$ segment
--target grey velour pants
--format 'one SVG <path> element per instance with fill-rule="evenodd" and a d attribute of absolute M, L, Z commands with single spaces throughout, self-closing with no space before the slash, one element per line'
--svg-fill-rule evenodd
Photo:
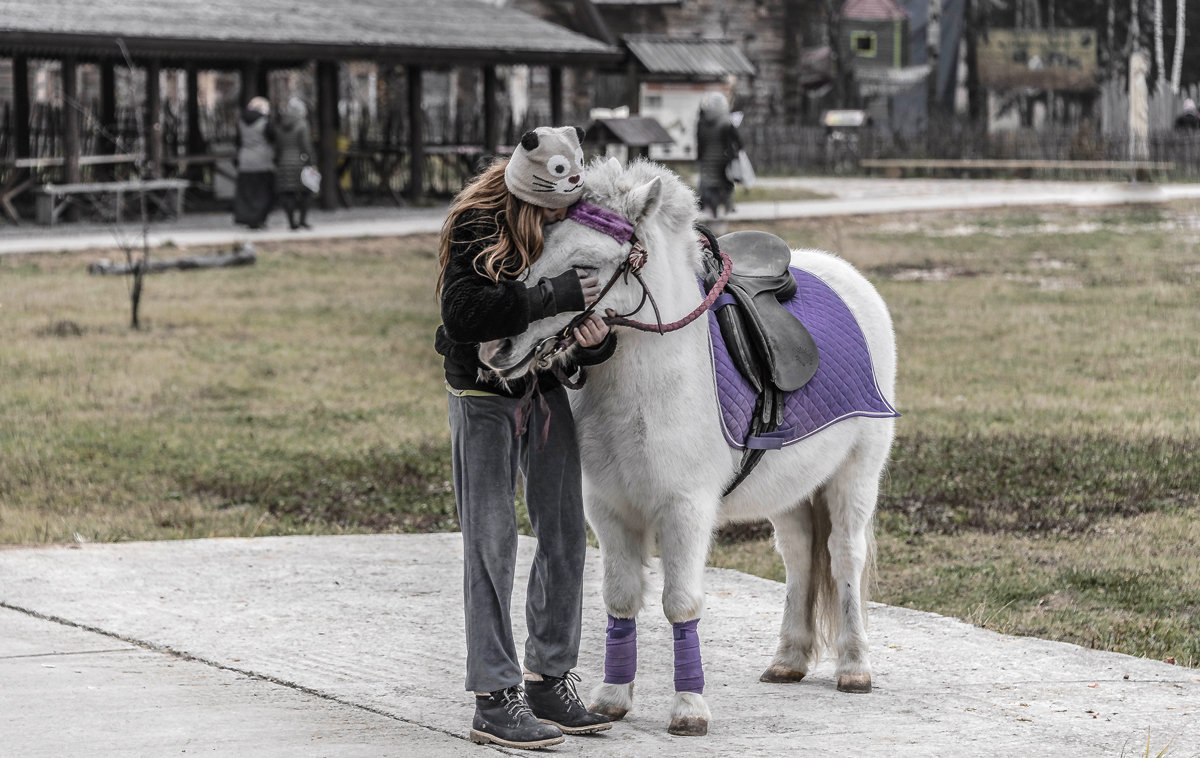
<path fill-rule="evenodd" d="M 519 683 L 523 679 L 512 632 L 510 604 L 516 564 L 517 542 L 515 499 L 518 470 L 523 476 L 526 502 L 537 545 L 530 572 L 526 604 L 527 634 L 524 668 L 541 675 L 562 676 L 576 666 L 581 632 L 582 581 L 586 544 L 579 456 L 575 426 L 565 390 L 560 387 L 544 395 L 550 411 L 550 426 L 543 450 L 537 449 L 546 415 L 535 399 L 526 433 L 515 438 L 517 399 L 494 396 L 448 396 L 454 487 L 464 546 L 464 592 L 467 646 L 466 690 L 490 693 Z"/>

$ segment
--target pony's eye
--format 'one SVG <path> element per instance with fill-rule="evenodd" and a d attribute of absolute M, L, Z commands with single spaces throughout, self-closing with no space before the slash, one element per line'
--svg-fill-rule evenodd
<path fill-rule="evenodd" d="M 570 171 L 570 164 L 568 160 L 565 156 L 557 155 L 547 161 L 546 167 L 550 173 L 555 176 L 564 176 Z"/>

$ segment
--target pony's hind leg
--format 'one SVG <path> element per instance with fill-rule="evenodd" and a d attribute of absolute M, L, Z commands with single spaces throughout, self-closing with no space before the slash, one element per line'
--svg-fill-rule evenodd
<path fill-rule="evenodd" d="M 873 528 L 880 478 L 887 457 L 890 440 L 890 434 L 884 445 L 882 439 L 864 441 L 823 489 L 829 511 L 831 533 L 829 538 L 830 570 L 836 588 L 839 632 L 836 639 L 838 688 L 842 692 L 865 693 L 872 691 L 872 683 L 866 632 L 865 592 L 874 558 L 875 546 Z"/>
<path fill-rule="evenodd" d="M 620 512 L 595 497 L 589 502 L 588 516 L 600 544 L 603 571 L 602 592 L 610 620 L 606 634 L 605 680 L 592 690 L 589 710 L 607 715 L 615 720 L 623 718 L 633 707 L 633 691 L 636 668 L 636 617 L 643 603 L 645 588 L 645 568 L 648 552 L 648 540 L 645 524 L 631 523 L 631 514 Z"/>
<path fill-rule="evenodd" d="M 771 518 L 775 533 L 775 546 L 782 558 L 786 574 L 786 596 L 778 649 L 771 664 L 760 677 L 760 681 L 772 683 L 798 682 L 805 677 L 813 660 L 817 645 L 814 612 L 816 588 L 812 569 L 814 552 L 818 552 L 813 545 L 813 512 L 810 502 L 806 501 Z"/>

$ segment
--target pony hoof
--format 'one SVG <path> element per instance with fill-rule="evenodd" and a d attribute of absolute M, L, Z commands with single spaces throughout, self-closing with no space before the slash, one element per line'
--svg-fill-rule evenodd
<path fill-rule="evenodd" d="M 591 704 L 587 708 L 588 711 L 606 716 L 613 721 L 620 721 L 627 715 L 628 711 L 618 706 L 608 705 Z"/>
<path fill-rule="evenodd" d="M 838 677 L 837 689 L 842 692 L 857 694 L 864 694 L 872 692 L 872 684 L 870 674 L 844 674 Z"/>
<path fill-rule="evenodd" d="M 708 727 L 708 720 L 697 717 L 682 717 L 673 719 L 668 729 L 669 734 L 679 736 L 706 736 Z"/>
<path fill-rule="evenodd" d="M 773 664 L 761 674 L 759 681 L 766 683 L 793 683 L 801 681 L 806 676 L 806 672 L 796 670 L 780 664 Z"/>

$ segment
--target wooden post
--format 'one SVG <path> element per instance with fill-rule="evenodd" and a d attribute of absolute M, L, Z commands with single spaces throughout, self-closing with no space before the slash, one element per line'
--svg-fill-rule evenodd
<path fill-rule="evenodd" d="M 553 126 L 563 126 L 563 70 L 561 66 L 550 66 L 549 72 L 550 121 Z"/>
<path fill-rule="evenodd" d="M 637 61 L 631 58 L 627 65 L 626 76 L 626 105 L 629 107 L 630 115 L 638 115 L 640 111 L 640 78 Z"/>
<path fill-rule="evenodd" d="M 423 199 L 424 179 L 424 140 L 422 116 L 422 67 L 410 65 L 406 66 L 408 90 L 409 140 L 408 150 L 410 159 L 410 179 L 408 191 L 409 201 L 416 205 Z"/>
<path fill-rule="evenodd" d="M 186 68 L 186 85 L 187 89 L 186 112 L 187 138 L 186 152 L 190 155 L 199 155 L 205 152 L 205 144 L 200 125 L 198 69 L 195 63 L 189 63 Z M 193 181 L 201 181 L 203 176 L 203 167 L 199 165 L 191 165 L 188 169 L 188 178 Z"/>
<path fill-rule="evenodd" d="M 146 103 L 144 132 L 146 153 L 144 157 L 148 172 L 155 177 L 162 177 L 163 145 L 161 83 L 161 61 L 153 59 L 145 66 L 146 82 Z"/>
<path fill-rule="evenodd" d="M 332 210 L 337 206 L 338 176 L 338 163 L 337 146 L 339 129 L 338 120 L 338 63 L 331 61 L 322 61 L 317 63 L 317 98 L 320 157 L 320 171 L 322 175 L 321 206 L 327 210 Z"/>
<path fill-rule="evenodd" d="M 270 89 L 269 85 L 270 77 L 270 68 L 259 61 L 256 66 L 255 94 L 270 99 Z"/>
<path fill-rule="evenodd" d="M 63 179 L 65 183 L 75 183 L 80 181 L 80 169 L 79 110 L 77 76 L 77 65 L 75 57 L 67 57 L 62 60 L 63 124 L 64 168 Z"/>
<path fill-rule="evenodd" d="M 117 148 L 116 137 L 117 126 L 116 119 L 116 98 L 115 65 L 112 59 L 100 61 L 100 124 L 104 132 L 99 140 L 97 152 L 104 154 L 114 154 Z"/>
<path fill-rule="evenodd" d="M 485 155 L 494 155 L 497 151 L 498 144 L 497 129 L 497 79 L 495 66 L 489 65 L 483 68 L 483 146 Z"/>
<path fill-rule="evenodd" d="M 259 65 L 257 61 L 248 61 L 243 64 L 241 72 L 240 82 L 241 86 L 240 99 L 240 104 L 244 109 L 252 98 L 260 94 L 257 90 L 259 82 Z"/>
<path fill-rule="evenodd" d="M 28 78 L 28 58 L 23 55 L 16 55 L 12 60 L 13 94 L 13 127 L 16 158 L 30 158 L 30 132 L 29 128 L 30 108 L 30 102 Z"/>

